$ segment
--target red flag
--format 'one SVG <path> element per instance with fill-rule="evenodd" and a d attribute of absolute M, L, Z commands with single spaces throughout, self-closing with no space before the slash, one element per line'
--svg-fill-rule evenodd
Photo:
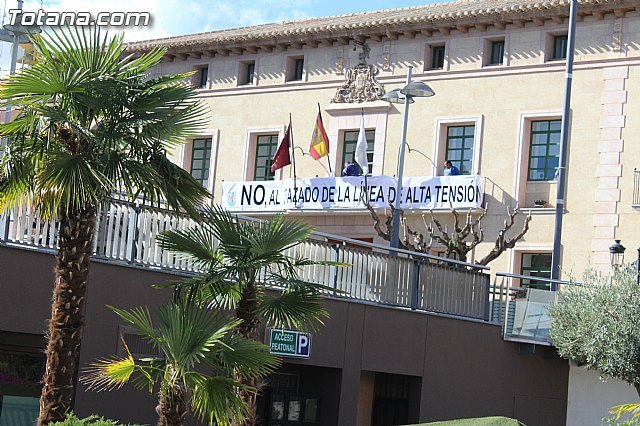
<path fill-rule="evenodd" d="M 290 135 L 291 125 L 289 125 L 282 140 L 279 145 L 277 150 L 271 162 L 271 172 L 273 173 L 277 170 L 291 164 L 290 151 Z"/>

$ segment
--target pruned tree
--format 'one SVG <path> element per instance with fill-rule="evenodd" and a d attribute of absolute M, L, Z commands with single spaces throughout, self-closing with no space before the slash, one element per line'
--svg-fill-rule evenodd
<path fill-rule="evenodd" d="M 399 247 L 408 250 L 424 253 L 429 253 L 434 241 L 445 247 L 447 258 L 454 254 L 456 259 L 467 262 L 468 253 L 484 240 L 484 231 L 482 227 L 482 219 L 486 216 L 488 209 L 485 205 L 478 216 L 474 218 L 473 210 L 469 209 L 462 225 L 459 212 L 455 208 L 451 208 L 453 223 L 450 230 L 447 224 L 443 225 L 441 221 L 435 218 L 433 211 L 429 210 L 429 220 L 423 213 L 422 218 L 426 232 L 420 232 L 410 227 L 401 209 L 400 213 L 402 231 L 399 237 Z M 519 205 L 512 209 L 507 206 L 507 217 L 504 221 L 502 229 L 498 233 L 493 247 L 489 253 L 476 263 L 486 265 L 497 258 L 506 250 L 515 246 L 516 242 L 523 238 L 528 231 L 531 213 L 525 218 L 522 229 L 512 237 L 507 237 L 507 233 L 516 224 L 516 218 L 520 212 Z M 387 241 L 391 241 L 391 232 L 395 208 L 390 204 L 391 214 L 386 216 L 382 219 L 366 199 L 365 204 L 373 220 L 373 225 L 377 235 Z"/>
<path fill-rule="evenodd" d="M 585 272 L 582 285 L 577 286 L 562 286 L 558 303 L 550 307 L 549 311 L 552 321 L 551 336 L 554 344 L 561 356 L 576 361 L 587 369 L 596 370 L 603 376 L 623 381 L 634 387 L 640 397 L 640 323 L 637 319 L 640 315 L 640 293 L 636 282 L 637 272 L 635 265 L 626 265 L 615 270 L 613 277 L 590 269 Z M 633 412 L 633 407 L 626 407 L 629 411 Z"/>

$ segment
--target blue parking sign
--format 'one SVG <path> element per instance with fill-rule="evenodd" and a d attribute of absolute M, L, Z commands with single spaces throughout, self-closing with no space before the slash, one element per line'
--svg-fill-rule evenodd
<path fill-rule="evenodd" d="M 310 355 L 311 343 L 311 339 L 309 334 L 303 333 L 299 333 L 298 338 L 298 342 L 296 350 L 296 355 L 302 357 L 308 358 Z"/>

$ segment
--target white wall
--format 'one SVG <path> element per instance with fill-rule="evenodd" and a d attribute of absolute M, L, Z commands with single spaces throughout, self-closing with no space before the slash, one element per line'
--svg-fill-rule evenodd
<path fill-rule="evenodd" d="M 634 388 L 621 381 L 609 379 L 604 383 L 600 378 L 598 372 L 587 370 L 583 368 L 571 366 L 569 376 L 567 419 L 567 426 L 602 426 L 601 418 L 609 416 L 608 411 L 610 407 L 625 403 L 639 403 L 639 398 Z"/>

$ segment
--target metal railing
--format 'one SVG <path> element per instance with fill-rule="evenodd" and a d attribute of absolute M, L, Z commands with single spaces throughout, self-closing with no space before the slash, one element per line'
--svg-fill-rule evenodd
<path fill-rule="evenodd" d="M 335 261 L 351 265 L 347 267 L 323 265 L 308 265 L 300 271 L 302 279 L 333 288 L 333 296 L 490 321 L 490 307 L 489 303 L 490 281 L 487 267 L 351 239 L 315 231 L 309 239 L 289 250 L 289 254 L 304 257 L 317 261 Z M 158 235 L 165 230 L 182 230 L 197 226 L 197 222 L 184 215 L 166 209 L 153 208 L 123 200 L 113 199 L 102 204 L 97 215 L 94 253 L 97 258 L 113 262 L 157 268 L 194 274 L 198 270 L 189 260 L 159 248 Z M 55 222 L 41 221 L 36 212 L 26 207 L 21 207 L 0 218 L 0 243 L 25 246 L 41 250 L 55 251 L 58 228 Z M 258 221 L 258 219 L 239 216 L 239 220 Z"/>
<path fill-rule="evenodd" d="M 503 337 L 506 340 L 552 346 L 551 331 L 552 320 L 549 314 L 549 307 L 561 302 L 560 290 L 565 285 L 581 285 L 574 282 L 557 280 L 546 278 L 497 272 L 491 290 L 491 321 L 501 324 Z"/>
<path fill-rule="evenodd" d="M 640 205 L 640 170 L 636 169 L 635 167 L 633 171 L 634 175 L 634 182 L 633 199 L 632 204 L 635 205 Z"/>

